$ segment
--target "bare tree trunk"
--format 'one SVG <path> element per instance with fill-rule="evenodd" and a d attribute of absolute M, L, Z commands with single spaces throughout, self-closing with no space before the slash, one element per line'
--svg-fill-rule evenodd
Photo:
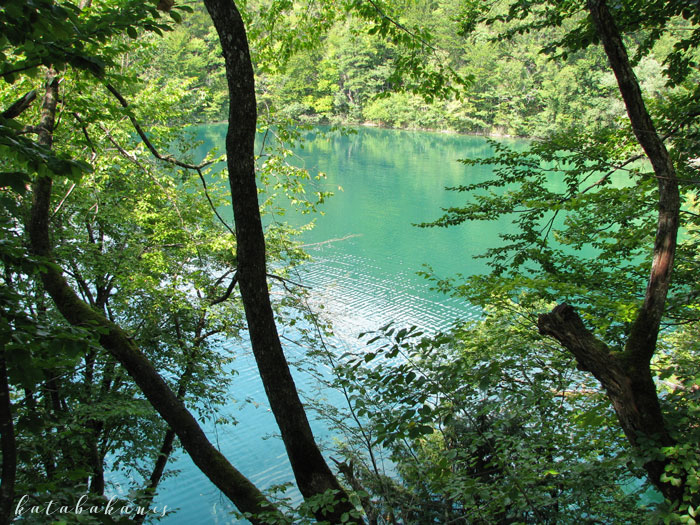
<path fill-rule="evenodd" d="M 341 515 L 354 510 L 347 496 L 328 466 L 316 444 L 281 346 L 270 302 L 266 277 L 265 241 L 259 209 L 255 176 L 254 145 L 257 115 L 253 71 L 244 24 L 233 0 L 203 0 L 218 32 L 225 60 L 230 102 L 229 125 L 226 140 L 227 157 L 237 241 L 238 279 L 250 334 L 253 351 L 264 387 L 282 436 L 299 489 L 306 499 L 330 491 L 335 491 L 337 502 L 332 512 L 319 512 L 317 518 L 335 523 L 340 522 Z"/>
<path fill-rule="evenodd" d="M 256 514 L 277 512 L 275 508 L 255 486 L 229 463 L 226 459 L 209 441 L 190 412 L 171 390 L 130 336 L 118 326 L 91 308 L 77 296 L 56 264 L 47 264 L 41 270 L 40 276 L 45 289 L 51 297 L 58 310 L 70 324 L 98 331 L 100 344 L 113 355 L 129 373 L 151 404 L 176 433 L 195 464 L 241 511 Z M 51 247 L 48 228 L 52 181 L 49 177 L 39 176 L 32 186 L 32 208 L 27 228 L 32 253 L 51 262 Z M 58 80 L 51 71 L 48 78 L 38 133 L 40 145 L 51 149 L 58 96 Z M 259 519 L 251 519 L 255 523 L 264 523 Z"/>
<path fill-rule="evenodd" d="M 647 444 L 642 445 L 642 437 L 656 447 L 671 446 L 675 443 L 665 424 L 649 363 L 655 350 L 672 274 L 679 221 L 680 197 L 675 170 L 663 142 L 659 136 L 649 115 L 619 31 L 604 0 L 589 0 L 587 6 L 595 28 L 616 78 L 635 135 L 650 161 L 657 179 L 659 192 L 658 221 L 652 266 L 643 303 L 632 326 L 624 351 L 620 353 L 613 353 L 587 329 L 572 307 L 566 304 L 559 305 L 550 313 L 539 316 L 538 325 L 541 333 L 554 337 L 576 357 L 579 367 L 592 373 L 606 390 L 629 442 L 644 454 Z M 651 481 L 671 502 L 680 502 L 685 490 L 686 474 L 679 487 L 661 479 L 666 467 L 671 462 L 654 455 L 644 466 Z"/>

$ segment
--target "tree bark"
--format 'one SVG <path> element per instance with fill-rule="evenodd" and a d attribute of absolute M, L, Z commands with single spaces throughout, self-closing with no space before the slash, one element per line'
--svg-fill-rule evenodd
<path fill-rule="evenodd" d="M 17 459 L 16 446 L 12 416 L 12 411 L 5 359 L 5 350 L 0 345 L 0 448 L 2 452 L 2 463 L 0 487 L 0 523 L 11 523 L 13 516 L 13 506 Z"/>
<path fill-rule="evenodd" d="M 328 466 L 316 444 L 281 346 L 269 297 L 266 275 L 265 242 L 259 209 L 255 176 L 254 146 L 257 115 L 253 71 L 244 24 L 233 0 L 203 0 L 219 35 L 225 61 L 230 101 L 229 124 L 226 140 L 226 148 L 237 242 L 238 280 L 249 329 L 253 352 L 270 405 L 280 430 L 299 489 L 305 498 L 322 494 L 329 490 L 335 491 L 337 502 L 332 512 L 319 512 L 317 518 L 338 523 L 342 514 L 354 510 L 347 496 Z"/>
<path fill-rule="evenodd" d="M 210 443 L 193 416 L 171 390 L 130 336 L 119 327 L 81 300 L 67 282 L 60 269 L 51 259 L 51 245 L 49 237 L 49 215 L 52 181 L 49 177 L 39 176 L 32 186 L 32 207 L 27 227 L 30 243 L 30 252 L 48 261 L 40 271 L 41 282 L 59 311 L 70 324 L 91 329 L 98 333 L 100 344 L 114 356 L 129 373 L 151 404 L 176 433 L 195 464 L 241 511 L 256 514 L 277 512 L 275 508 L 255 486 L 228 462 L 224 456 Z M 48 148 L 52 145 L 58 93 L 58 80 L 50 71 L 43 105 L 38 135 L 40 144 Z M 251 519 L 255 523 L 265 523 L 260 519 Z"/>
<path fill-rule="evenodd" d="M 659 193 L 657 230 L 654 245 L 653 260 L 644 300 L 633 324 L 623 352 L 614 353 L 588 330 L 572 307 L 566 304 L 559 305 L 551 313 L 538 316 L 538 326 L 541 333 L 555 338 L 576 357 L 579 367 L 592 373 L 606 390 L 628 440 L 644 454 L 646 447 L 666 447 L 676 444 L 665 424 L 651 370 L 650 363 L 655 350 L 672 274 L 679 221 L 680 197 L 675 170 L 664 144 L 657 132 L 646 108 L 639 85 L 631 65 L 619 31 L 604 0 L 588 0 L 587 8 L 616 78 L 634 134 L 650 161 L 657 179 Z M 680 502 L 684 492 L 684 478 L 679 488 L 661 479 L 669 460 L 654 455 L 644 466 L 651 481 L 671 502 Z"/>

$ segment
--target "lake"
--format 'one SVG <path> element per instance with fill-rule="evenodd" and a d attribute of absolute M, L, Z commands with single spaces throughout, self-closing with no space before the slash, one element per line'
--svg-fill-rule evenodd
<path fill-rule="evenodd" d="M 316 217 L 316 227 L 302 235 L 313 260 L 303 266 L 298 277 L 311 289 L 311 304 L 323 305 L 324 316 L 333 320 L 336 335 L 332 343 L 341 351 L 359 347 L 358 333 L 378 328 L 392 320 L 398 325 L 416 325 L 429 333 L 448 328 L 455 319 L 476 318 L 480 313 L 468 303 L 436 293 L 418 273 L 428 263 L 439 276 L 469 275 L 485 271 L 485 262 L 471 258 L 498 243 L 498 234 L 511 226 L 497 223 L 473 223 L 450 228 L 418 228 L 412 224 L 437 219 L 441 208 L 461 204 L 466 196 L 444 191 L 444 187 L 464 184 L 489 175 L 489 168 L 464 166 L 457 159 L 488 156 L 492 150 L 485 138 L 448 134 L 363 128 L 351 135 L 307 133 L 304 148 L 296 148 L 293 162 L 315 174 L 323 171 L 327 178 L 309 183 L 308 191 L 331 191 L 335 194 L 323 207 L 324 215 Z M 207 426 L 207 434 L 233 464 L 261 488 L 294 480 L 280 439 L 274 436 L 278 432 L 248 347 L 238 348 L 229 414 L 239 422 L 234 426 Z M 165 519 L 164 523 L 237 523 L 230 514 L 231 506 L 189 460 L 181 455 L 169 465 L 180 473 L 162 482 L 156 504 L 180 510 Z M 197 137 L 205 142 L 199 149 L 201 155 L 213 147 L 223 148 L 226 125 L 216 125 L 199 128 Z M 303 350 L 291 342 L 282 341 L 290 360 L 303 359 Z M 322 442 L 329 443 L 332 438 L 321 421 L 313 421 L 314 431 Z M 314 381 L 299 371 L 294 375 L 301 388 L 311 393 Z M 297 225 L 309 218 L 295 214 L 273 217 L 278 221 L 288 220 Z M 292 489 L 287 494 L 296 502 L 300 496 Z M 511 145 L 524 145 L 524 141 L 512 141 Z"/>

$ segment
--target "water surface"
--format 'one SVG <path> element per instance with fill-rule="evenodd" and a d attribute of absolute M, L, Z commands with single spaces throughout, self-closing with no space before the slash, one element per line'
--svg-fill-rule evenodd
<path fill-rule="evenodd" d="M 324 306 L 324 315 L 333 320 L 337 337 L 332 341 L 341 350 L 359 348 L 358 335 L 392 321 L 399 325 L 416 325 L 429 332 L 448 328 L 455 318 L 473 318 L 479 313 L 469 305 L 431 290 L 428 282 L 416 274 L 428 263 L 439 276 L 470 275 L 485 271 L 484 263 L 471 258 L 498 243 L 498 234 L 511 226 L 499 223 L 472 223 L 450 228 L 418 228 L 413 224 L 437 219 L 441 208 L 462 204 L 466 196 L 445 191 L 444 187 L 465 184 L 489 176 L 489 168 L 464 166 L 457 159 L 490 155 L 491 149 L 485 138 L 435 133 L 399 131 L 367 128 L 351 135 L 308 133 L 304 147 L 295 149 L 294 163 L 309 170 L 312 175 L 323 171 L 327 178 L 310 182 L 307 190 L 331 191 L 335 194 L 323 207 L 324 215 L 317 217 L 315 228 L 302 235 L 313 260 L 302 268 L 298 277 L 311 289 L 312 304 Z M 239 421 L 235 426 L 207 426 L 207 434 L 233 464 L 261 488 L 294 480 L 280 440 L 247 344 L 238 344 L 235 376 L 228 412 Z M 180 508 L 177 513 L 165 519 L 165 523 L 235 523 L 230 505 L 185 456 L 172 463 L 180 474 L 162 482 L 158 504 Z M 199 128 L 202 155 L 214 146 L 223 149 L 225 125 Z M 290 360 L 303 359 L 303 350 L 291 342 L 283 342 Z M 272 218 L 300 225 L 310 217 L 292 213 Z M 333 439 L 322 422 L 314 421 L 314 430 L 323 442 Z M 302 387 L 311 392 L 311 379 L 298 371 L 295 377 Z M 292 490 L 289 495 L 298 502 L 299 496 Z M 341 401 L 330 392 L 328 398 Z M 517 146 L 525 143 L 512 141 Z"/>

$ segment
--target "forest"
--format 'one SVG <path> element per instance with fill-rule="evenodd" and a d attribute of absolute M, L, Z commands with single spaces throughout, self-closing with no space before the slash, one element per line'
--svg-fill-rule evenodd
<path fill-rule="evenodd" d="M 201 523 L 300 524 L 581 524 L 698 523 L 700 502 L 700 173 L 700 6 L 693 0 L 124 0 L 1 0 L 0 22 L 0 523 L 186 523 L 162 489 L 168 477 L 178 481 L 180 458 L 186 455 L 229 509 L 224 520 L 201 517 Z M 489 155 L 460 159 L 465 168 L 488 168 L 490 175 L 447 187 L 459 205 L 434 208 L 431 221 L 405 217 L 418 231 L 506 221 L 496 246 L 479 255 L 489 270 L 476 275 L 444 275 L 427 265 L 421 273 L 425 286 L 479 310 L 478 318 L 430 332 L 394 321 L 363 332 L 354 351 L 333 350 L 334 319 L 319 312 L 313 290 L 299 279 L 313 258 L 302 238 L 335 199 L 313 184 L 324 175 L 294 164 L 295 150 L 304 146 L 305 130 L 352 135 L 360 126 L 523 138 L 528 147 L 492 140 Z M 251 354 L 291 472 L 283 486 L 259 483 L 222 452 L 212 426 L 243 427 L 230 414 L 238 357 Z M 334 404 L 305 396 L 297 384 L 304 369 L 322 361 L 329 371 L 316 378 L 320 392 L 335 392 Z M 196 129 L 225 122 L 226 139 L 201 158 Z M 307 350 L 302 359 L 290 359 L 290 332 Z M 333 443 L 319 443 L 317 421 L 333 432 Z M 309 218 L 303 226 L 277 220 L 286 213 Z"/>

